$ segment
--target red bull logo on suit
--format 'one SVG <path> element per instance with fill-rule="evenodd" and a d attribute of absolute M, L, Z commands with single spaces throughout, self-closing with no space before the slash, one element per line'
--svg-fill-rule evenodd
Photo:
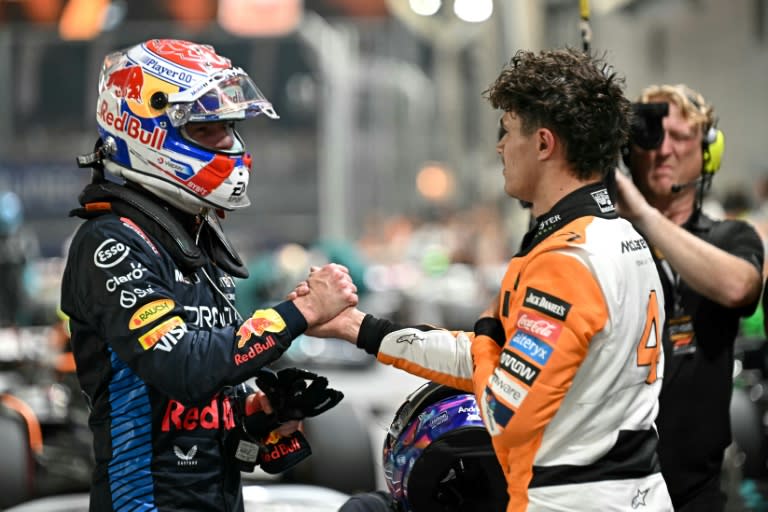
<path fill-rule="evenodd" d="M 239 349 L 244 348 L 253 335 L 260 337 L 266 332 L 278 333 L 282 331 L 286 328 L 286 324 L 280 315 L 272 308 L 265 310 L 259 310 L 255 311 L 251 318 L 246 319 L 237 331 L 238 342 L 237 346 Z"/>

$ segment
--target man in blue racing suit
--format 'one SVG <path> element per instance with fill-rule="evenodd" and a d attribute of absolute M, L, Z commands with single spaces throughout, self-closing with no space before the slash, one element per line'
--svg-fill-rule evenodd
<path fill-rule="evenodd" d="M 254 377 L 263 376 L 263 367 L 279 358 L 299 334 L 357 302 L 356 289 L 344 267 L 330 263 L 309 275 L 311 294 L 254 312 L 245 321 L 234 307 L 235 278 L 247 276 L 241 261 L 223 234 L 218 220 L 225 212 L 249 206 L 247 188 L 251 160 L 235 127 L 236 122 L 263 114 L 276 119 L 273 108 L 246 73 L 208 46 L 177 40 L 151 40 L 107 56 L 100 75 L 97 120 L 100 138 L 93 153 L 79 157 L 79 165 L 93 168 L 93 180 L 80 195 L 81 207 L 71 213 L 86 219 L 72 239 L 62 285 L 61 306 L 70 321 L 72 346 L 80 383 L 89 403 L 95 458 L 90 507 L 91 511 L 243 511 L 240 471 L 260 462 L 267 472 L 280 471 L 310 451 L 297 429 L 299 419 L 321 413 L 341 400 L 341 394 L 326 387 L 327 380 L 299 370 L 268 373 L 266 396 L 240 383 Z"/>

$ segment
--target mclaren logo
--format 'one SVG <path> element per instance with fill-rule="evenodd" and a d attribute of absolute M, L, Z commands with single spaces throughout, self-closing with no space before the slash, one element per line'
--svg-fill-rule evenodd
<path fill-rule="evenodd" d="M 621 241 L 621 252 L 624 253 L 637 251 L 645 249 L 648 247 L 646 240 L 642 238 L 631 240 L 625 240 Z"/>

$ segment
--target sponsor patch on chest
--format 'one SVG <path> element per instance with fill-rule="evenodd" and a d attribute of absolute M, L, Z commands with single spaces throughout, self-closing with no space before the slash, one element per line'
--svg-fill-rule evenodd
<path fill-rule="evenodd" d="M 564 321 L 572 305 L 557 297 L 532 287 L 527 287 L 523 305 L 529 307 L 547 315 Z"/>

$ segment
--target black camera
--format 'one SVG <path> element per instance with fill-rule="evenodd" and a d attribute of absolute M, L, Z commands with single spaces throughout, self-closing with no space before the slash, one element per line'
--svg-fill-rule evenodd
<path fill-rule="evenodd" d="M 663 117 L 667 116 L 669 111 L 669 107 L 668 103 L 633 103 L 630 136 L 630 143 L 636 145 L 645 150 L 650 150 L 658 148 L 662 144 L 664 137 L 664 130 L 662 124 Z"/>

